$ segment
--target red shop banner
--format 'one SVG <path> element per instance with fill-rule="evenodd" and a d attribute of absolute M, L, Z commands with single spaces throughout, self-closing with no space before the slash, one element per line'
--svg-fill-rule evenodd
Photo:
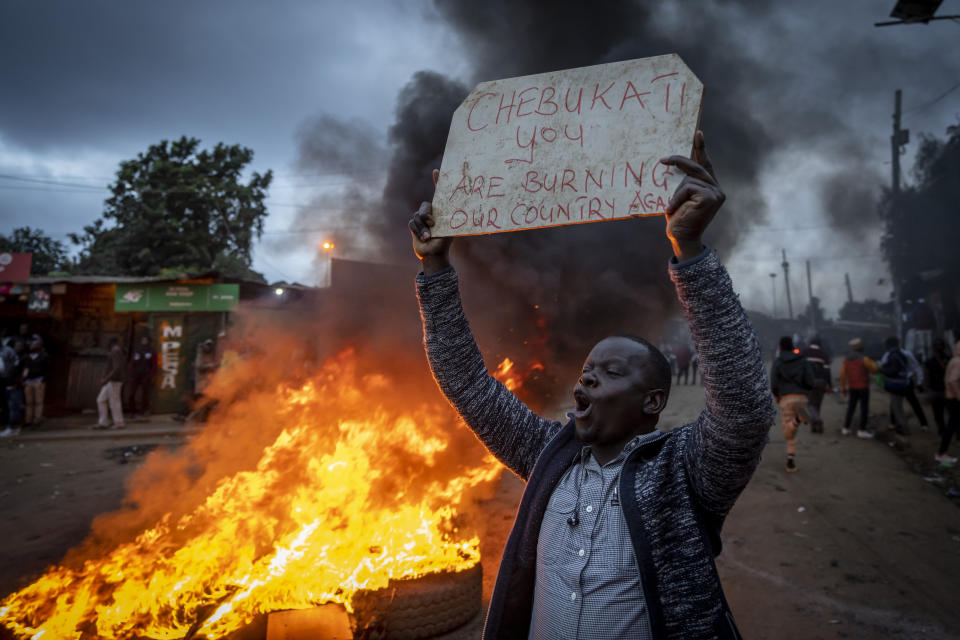
<path fill-rule="evenodd" d="M 2 252 L 0 255 L 0 283 L 8 283 L 25 282 L 29 279 L 32 260 L 32 253 L 14 253 Z"/>

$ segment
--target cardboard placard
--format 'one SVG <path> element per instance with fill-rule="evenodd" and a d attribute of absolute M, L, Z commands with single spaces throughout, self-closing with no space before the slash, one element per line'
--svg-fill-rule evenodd
<path fill-rule="evenodd" d="M 704 86 L 676 54 L 480 83 L 454 113 L 433 202 L 434 236 L 474 235 L 662 214 L 683 173 L 658 162 L 663 157 L 678 154 L 689 156 L 700 116 Z"/>

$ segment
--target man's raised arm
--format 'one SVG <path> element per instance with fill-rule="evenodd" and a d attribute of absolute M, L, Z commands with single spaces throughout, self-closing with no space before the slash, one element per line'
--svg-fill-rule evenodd
<path fill-rule="evenodd" d="M 695 161 L 676 155 L 664 161 L 687 174 L 671 201 L 667 216 L 667 234 L 673 245 L 676 258 L 669 269 L 699 355 L 699 364 L 706 391 L 706 406 L 696 422 L 685 454 L 690 481 L 704 508 L 720 517 L 725 516 L 749 480 L 757 465 L 775 414 L 759 344 L 736 294 L 728 274 L 713 251 L 705 249 L 701 241 L 702 234 L 724 200 L 705 149 L 702 133 L 697 132 L 694 148 Z"/>
<path fill-rule="evenodd" d="M 430 231 L 434 223 L 429 203 L 424 203 L 409 223 L 415 251 L 423 264 L 423 272 L 417 276 L 417 290 L 424 330 L 424 341 L 431 370 L 442 391 L 464 420 L 498 459 L 524 479 L 528 477 L 541 450 L 560 427 L 559 423 L 547 420 L 534 413 L 501 383 L 489 375 L 462 308 L 457 276 L 449 262 L 450 238 L 433 238 Z M 435 185 L 438 171 L 434 171 Z"/>

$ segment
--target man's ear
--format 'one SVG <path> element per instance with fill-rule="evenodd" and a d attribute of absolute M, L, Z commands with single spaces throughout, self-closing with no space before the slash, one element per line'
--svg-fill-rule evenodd
<path fill-rule="evenodd" d="M 656 389 L 649 392 L 646 396 L 643 403 L 643 409 L 646 414 L 651 415 L 657 415 L 663 411 L 666 405 L 667 395 L 665 391 L 661 389 Z"/>

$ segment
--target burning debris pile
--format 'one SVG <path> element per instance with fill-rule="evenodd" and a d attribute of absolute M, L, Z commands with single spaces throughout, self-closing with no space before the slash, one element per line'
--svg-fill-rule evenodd
<path fill-rule="evenodd" d="M 224 401 L 197 438 L 177 453 L 155 451 L 134 477 L 126 510 L 97 519 L 91 539 L 33 583 L 0 602 L 0 622 L 21 638 L 225 638 L 263 613 L 336 602 L 350 610 L 357 592 L 385 587 L 390 580 L 468 569 L 479 563 L 479 537 L 468 521 L 470 508 L 481 491 L 489 492 L 502 469 L 439 397 L 434 384 L 424 385 L 424 367 L 399 355 L 385 367 L 382 359 L 347 348 L 332 355 L 299 381 L 275 380 L 265 386 L 264 360 L 251 357 L 217 379 L 213 393 Z"/>

